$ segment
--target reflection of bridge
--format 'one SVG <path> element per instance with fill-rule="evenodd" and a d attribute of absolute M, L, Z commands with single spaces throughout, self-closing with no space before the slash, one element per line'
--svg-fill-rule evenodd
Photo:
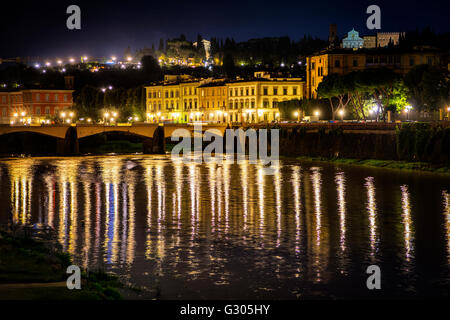
<path fill-rule="evenodd" d="M 145 123 L 143 124 L 119 125 L 89 125 L 85 124 L 69 125 L 53 125 L 31 126 L 0 126 L 0 136 L 5 135 L 21 133 L 33 133 L 41 135 L 53 137 L 57 139 L 56 153 L 61 154 L 74 154 L 78 153 L 79 147 L 79 139 L 103 133 L 123 133 L 141 137 L 143 142 L 143 153 L 164 153 L 164 148 L 165 138 L 169 138 L 176 129 L 185 129 L 194 135 L 194 126 L 185 124 L 166 124 L 162 125 Z M 223 135 L 227 126 L 224 124 L 217 124 L 211 125 L 202 125 L 202 131 L 210 129 L 217 129 Z"/>

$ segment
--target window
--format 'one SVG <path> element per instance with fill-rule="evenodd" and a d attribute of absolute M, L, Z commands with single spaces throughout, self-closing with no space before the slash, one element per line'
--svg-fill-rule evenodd
<path fill-rule="evenodd" d="M 415 66 L 413 65 L 415 64 L 414 57 L 410 57 L 409 61 L 409 65 L 411 66 Z"/>
<path fill-rule="evenodd" d="M 432 65 L 433 63 L 433 58 L 431 57 L 427 57 L 427 63 L 428 65 Z"/>
<path fill-rule="evenodd" d="M 358 66 L 358 62 L 357 59 L 354 59 L 353 62 L 353 67 L 357 67 Z"/>
<path fill-rule="evenodd" d="M 55 94 L 55 102 L 58 102 L 58 94 Z"/>
<path fill-rule="evenodd" d="M 283 95 L 287 95 L 288 93 L 288 92 L 287 88 L 283 88 Z"/>
<path fill-rule="evenodd" d="M 336 68 L 340 67 L 340 60 L 335 60 L 335 67 L 338 67 Z"/>
<path fill-rule="evenodd" d="M 38 92 L 36 95 L 36 101 L 40 101 L 40 95 Z"/>
<path fill-rule="evenodd" d="M 50 114 L 50 107 L 47 106 L 45 109 L 45 114 L 48 115 Z"/>
<path fill-rule="evenodd" d="M 47 102 L 49 101 L 50 97 L 50 95 L 48 94 L 46 94 L 45 99 Z"/>
<path fill-rule="evenodd" d="M 6 117 L 7 113 L 7 109 L 5 108 L 3 108 L 2 111 L 2 116 L 5 117 Z"/>
<path fill-rule="evenodd" d="M 251 94 L 254 95 L 255 95 L 255 90 L 253 87 L 251 90 Z"/>
<path fill-rule="evenodd" d="M 297 88 L 295 87 L 293 87 L 293 95 L 297 95 Z"/>
<path fill-rule="evenodd" d="M 278 95 L 278 91 L 277 87 L 273 87 L 273 95 Z"/>
<path fill-rule="evenodd" d="M 263 89 L 263 95 L 268 95 L 268 88 L 266 87 L 264 88 Z"/>
<path fill-rule="evenodd" d="M 36 107 L 36 115 L 40 115 L 41 114 L 40 110 L 41 112 L 40 107 Z"/>

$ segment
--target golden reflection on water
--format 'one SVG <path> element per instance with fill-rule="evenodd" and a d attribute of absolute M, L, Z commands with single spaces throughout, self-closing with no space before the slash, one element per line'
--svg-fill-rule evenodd
<path fill-rule="evenodd" d="M 346 222 L 346 211 L 345 188 L 345 176 L 344 172 L 338 172 L 335 177 L 336 186 L 337 190 L 337 202 L 339 217 L 339 225 L 340 237 L 339 241 L 340 245 L 340 249 L 338 255 L 339 255 L 340 267 L 342 273 L 346 273 L 345 266 L 345 260 L 348 255 L 347 254 L 346 235 L 347 231 Z"/>
<path fill-rule="evenodd" d="M 310 171 L 310 177 L 312 189 L 312 197 L 313 219 L 308 219 L 311 226 L 308 231 L 313 235 L 312 246 L 312 268 L 314 272 L 316 282 L 320 282 L 324 280 L 324 271 L 326 271 L 329 252 L 329 246 L 328 242 L 329 232 L 323 224 L 322 207 L 322 177 L 321 168 L 317 167 L 312 167 Z M 308 210 L 307 214 L 309 214 L 311 210 Z"/>
<path fill-rule="evenodd" d="M 10 181 L 2 180 L 11 189 L 6 199 L 11 209 L 11 217 L 14 223 L 34 223 L 33 216 L 38 216 L 37 220 L 55 228 L 63 248 L 79 259 L 84 267 L 104 265 L 126 268 L 129 272 L 134 262 L 151 261 L 157 277 L 188 274 L 190 281 L 206 274 L 213 278 L 215 285 L 231 284 L 234 275 L 225 269 L 236 258 L 248 257 L 239 255 L 244 249 L 258 257 L 248 269 L 253 270 L 269 269 L 274 278 L 285 272 L 292 278 L 309 278 L 313 281 L 325 283 L 329 278 L 329 264 L 335 257 L 339 273 L 348 274 L 355 241 L 361 241 L 357 247 L 369 247 L 369 255 L 372 260 L 377 258 L 380 229 L 383 207 L 377 207 L 383 193 L 376 190 L 374 177 L 364 177 L 365 192 L 360 192 L 357 205 L 364 204 L 366 215 L 361 216 L 361 209 L 352 210 L 352 188 L 361 188 L 362 175 L 358 177 L 359 185 L 351 186 L 352 177 L 344 170 L 328 172 L 321 167 L 277 166 L 273 175 L 265 175 L 263 167 L 243 161 L 238 164 L 212 162 L 204 165 L 146 157 L 133 160 L 127 157 L 53 159 L 42 171 L 33 171 L 43 163 L 30 159 L 6 162 Z M 415 260 L 415 239 L 410 187 L 405 185 L 395 185 L 395 192 L 401 191 L 401 199 L 397 197 L 393 208 L 402 208 L 396 215 L 402 226 L 401 236 L 402 262 L 408 262 L 407 269 Z M 444 210 L 447 257 L 450 264 L 450 199 L 447 191 L 442 191 Z M 330 234 L 337 242 L 330 247 Z M 236 247 L 238 256 L 229 252 Z M 359 229 L 362 236 L 353 236 Z M 329 199 L 329 189 L 334 195 Z"/>
<path fill-rule="evenodd" d="M 410 195 L 408 190 L 408 186 L 403 185 L 399 188 L 401 189 L 402 209 L 402 221 L 404 228 L 404 232 L 403 239 L 404 237 L 405 254 L 405 258 L 408 263 L 413 255 L 413 228 L 412 223 L 411 212 Z"/>
<path fill-rule="evenodd" d="M 370 255 L 373 260 L 377 253 L 378 248 L 377 229 L 377 216 L 376 197 L 375 192 L 374 177 L 368 177 L 364 179 L 366 180 L 365 185 L 367 192 L 367 205 L 366 203 L 368 214 L 369 223 L 370 243 Z"/>
<path fill-rule="evenodd" d="M 302 210 L 301 203 L 301 175 L 299 166 L 292 166 L 292 185 L 294 196 L 294 201 L 295 223 L 295 255 L 298 260 L 300 258 L 301 250 L 300 244 L 301 238 L 301 214 Z M 295 277 L 298 278 L 302 272 L 300 264 L 296 269 Z"/>
<path fill-rule="evenodd" d="M 8 165 L 8 169 L 10 177 L 11 195 L 12 221 L 14 223 L 26 224 L 30 222 L 30 208 L 32 189 L 33 176 L 31 173 L 32 165 L 35 163 L 30 159 L 24 159 L 20 164 L 14 161 L 13 161 Z"/>

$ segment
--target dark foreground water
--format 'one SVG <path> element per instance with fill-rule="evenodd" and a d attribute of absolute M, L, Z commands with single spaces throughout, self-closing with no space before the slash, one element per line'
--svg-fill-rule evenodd
<path fill-rule="evenodd" d="M 147 289 L 140 295 L 145 298 L 184 299 L 272 298 L 289 299 L 320 298 L 336 298 L 448 296 L 450 285 L 450 178 L 446 176 L 283 160 L 274 175 L 264 175 L 259 165 L 226 163 L 218 164 L 185 164 L 171 161 L 168 156 L 124 156 L 64 158 L 25 158 L 0 161 L 0 223 L 14 222 L 47 224 L 56 229 L 63 248 L 72 254 L 76 263 L 91 269 L 101 268 L 119 274 L 124 281 Z M 376 263 L 381 269 L 382 289 L 374 293 L 366 288 L 366 267 Z"/>

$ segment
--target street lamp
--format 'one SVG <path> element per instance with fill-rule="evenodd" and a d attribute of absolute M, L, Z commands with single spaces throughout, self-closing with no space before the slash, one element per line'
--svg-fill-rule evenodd
<path fill-rule="evenodd" d="M 107 121 L 109 117 L 109 113 L 107 112 L 105 112 L 104 115 L 104 123 L 106 124 Z"/>
<path fill-rule="evenodd" d="M 64 112 L 63 111 L 60 115 L 64 124 L 65 121 L 66 113 Z"/>
<path fill-rule="evenodd" d="M 317 118 L 319 121 L 319 113 L 320 115 L 319 111 L 315 111 L 314 114 Z"/>
<path fill-rule="evenodd" d="M 344 111 L 342 108 L 340 111 L 339 109 L 339 114 L 341 117 L 341 121 L 343 121 Z"/>
<path fill-rule="evenodd" d="M 412 106 L 408 105 L 406 106 L 405 107 L 405 112 L 407 116 L 407 120 L 409 120 L 409 113 L 412 108 Z"/>

